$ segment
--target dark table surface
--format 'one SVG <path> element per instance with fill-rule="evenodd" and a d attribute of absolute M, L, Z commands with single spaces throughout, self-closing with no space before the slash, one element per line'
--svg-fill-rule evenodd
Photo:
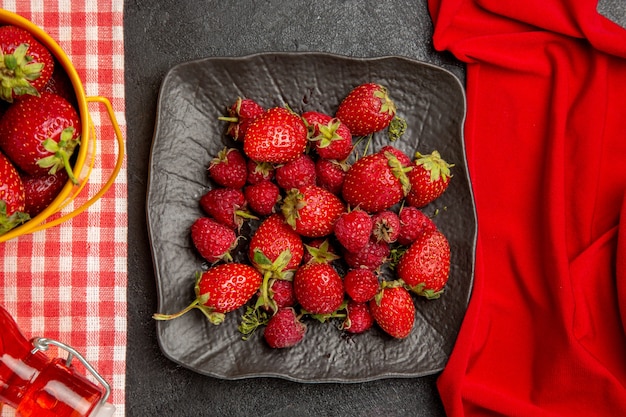
<path fill-rule="evenodd" d="M 127 123 L 129 214 L 128 338 L 126 392 L 127 416 L 201 416 L 205 415 L 234 416 L 384 416 L 388 417 L 425 416 L 433 417 L 445 415 L 435 384 L 438 374 L 412 379 L 386 379 L 372 382 L 348 384 L 304 384 L 269 378 L 226 381 L 201 375 L 179 366 L 164 357 L 157 344 L 155 323 L 150 317 L 156 310 L 156 289 L 145 215 L 145 201 L 150 150 L 155 120 L 157 97 L 163 77 L 172 66 L 183 62 L 211 56 L 238 56 L 261 52 L 288 51 L 321 51 L 356 57 L 399 55 L 443 66 L 464 81 L 464 67 L 449 55 L 435 52 L 432 46 L 432 24 L 424 1 L 373 1 L 355 0 L 322 2 L 269 0 L 263 1 L 225 1 L 125 0 L 126 119 Z"/>

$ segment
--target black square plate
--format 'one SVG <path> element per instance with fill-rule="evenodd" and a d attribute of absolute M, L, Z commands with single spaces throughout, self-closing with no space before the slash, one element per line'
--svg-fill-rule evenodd
<path fill-rule="evenodd" d="M 409 123 L 405 135 L 393 144 L 411 156 L 417 151 L 429 153 L 436 148 L 448 162 L 455 164 L 451 185 L 444 195 L 425 209 L 428 214 L 438 213 L 433 219 L 450 241 L 452 253 L 450 280 L 444 294 L 437 300 L 416 299 L 417 313 L 415 327 L 408 339 L 394 340 L 376 328 L 364 334 L 349 336 L 331 325 L 310 321 L 307 335 L 303 342 L 291 349 L 273 350 L 263 342 L 261 330 L 244 342 L 237 328 L 242 311 L 230 313 L 222 325 L 214 326 L 197 310 L 171 321 L 156 323 L 158 340 L 164 354 L 177 363 L 203 374 L 228 379 L 272 376 L 303 382 L 356 382 L 395 377 L 415 377 L 435 373 L 443 368 L 451 352 L 470 297 L 473 279 L 476 221 L 474 205 L 464 152 L 463 127 L 466 108 L 464 89 L 456 77 L 440 67 L 401 57 L 353 58 L 321 53 L 266 53 L 242 57 L 207 58 L 177 65 L 166 74 L 161 87 L 151 154 L 147 204 L 147 215 L 158 293 L 158 312 L 165 313 L 177 312 L 193 300 L 194 273 L 207 266 L 194 250 L 189 235 L 189 227 L 202 213 L 198 200 L 211 187 L 206 170 L 209 162 L 224 146 L 234 144 L 225 134 L 225 123 L 217 120 L 237 97 L 253 98 L 266 108 L 287 105 L 299 114 L 312 109 L 333 115 L 341 99 L 357 84 L 374 81 L 386 86 L 400 116 Z M 388 138 L 383 133 L 374 135 L 373 148 L 381 148 Z M 245 248 L 237 256 L 244 256 Z"/>

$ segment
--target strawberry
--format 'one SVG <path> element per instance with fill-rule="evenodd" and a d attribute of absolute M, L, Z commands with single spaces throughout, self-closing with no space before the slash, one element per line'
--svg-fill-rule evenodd
<path fill-rule="evenodd" d="M 425 214 L 417 208 L 412 206 L 404 206 L 399 213 L 400 225 L 401 223 L 400 232 L 397 241 L 402 245 L 406 246 L 411 244 L 427 230 L 433 230 L 437 228 L 434 222 Z"/>
<path fill-rule="evenodd" d="M 270 280 L 274 278 L 287 280 L 292 279 L 295 270 L 301 262 L 304 251 L 301 237 L 285 223 L 282 214 L 273 214 L 261 222 L 251 238 L 248 250 L 248 256 L 253 266 L 264 274 L 257 305 L 277 311 L 269 293 L 270 285 Z"/>
<path fill-rule="evenodd" d="M 319 186 L 328 190 L 334 194 L 340 195 L 342 190 L 343 184 L 349 165 L 345 163 L 341 163 L 335 160 L 319 158 L 316 161 L 316 184 Z"/>
<path fill-rule="evenodd" d="M 40 43 L 26 30 L 10 25 L 0 26 L 0 98 L 10 102 L 15 98 L 26 94 L 38 96 L 54 72 L 54 60 L 47 48 Z"/>
<path fill-rule="evenodd" d="M 239 189 L 229 188 L 216 188 L 210 190 L 201 197 L 200 204 L 205 213 L 219 222 L 233 229 L 240 229 L 245 220 L 255 218 L 246 208 L 246 200 L 243 191 Z"/>
<path fill-rule="evenodd" d="M 347 204 L 353 207 L 358 207 L 370 213 L 374 213 L 388 209 L 402 200 L 408 192 L 410 185 L 406 174 L 411 168 L 404 167 L 393 153 L 388 151 L 380 151 L 373 154 L 362 157 L 351 166 L 346 175 L 342 190 L 342 195 Z"/>
<path fill-rule="evenodd" d="M 267 320 L 263 320 L 269 312 L 272 316 L 281 309 L 287 307 L 294 307 L 297 302 L 294 291 L 292 281 L 272 278 L 266 281 L 265 278 L 257 294 L 257 301 L 253 307 L 249 307 L 242 317 L 242 323 L 239 329 L 243 334 L 250 334 L 261 325 L 267 324 Z"/>
<path fill-rule="evenodd" d="M 354 334 L 359 334 L 364 332 L 373 326 L 374 320 L 368 304 L 364 302 L 356 302 L 351 300 L 347 302 L 346 311 L 346 317 L 341 326 L 342 329 Z"/>
<path fill-rule="evenodd" d="M 371 237 L 370 239 L 364 248 L 359 251 L 354 253 L 346 251 L 344 253 L 344 259 L 350 268 L 364 268 L 372 270 L 375 270 L 382 266 L 387 260 L 390 254 L 390 247 L 388 243 L 384 241 L 377 241 Z"/>
<path fill-rule="evenodd" d="M 264 331 L 264 339 L 271 348 L 286 348 L 294 346 L 302 341 L 305 335 L 307 329 L 306 325 L 302 323 L 293 308 L 288 307 L 279 310 L 269 321 Z"/>
<path fill-rule="evenodd" d="M 448 280 L 450 268 L 450 247 L 447 238 L 438 230 L 430 230 L 421 235 L 408 249 L 401 257 L 397 266 L 397 276 L 417 294 L 425 297 L 431 299 L 439 298 L 443 291 Z"/>
<path fill-rule="evenodd" d="M 196 297 L 185 309 L 173 314 L 154 314 L 153 318 L 157 320 L 170 320 L 181 316 L 196 307 L 208 318 L 210 322 L 217 325 L 223 322 L 226 313 L 233 311 L 243 306 L 251 299 L 258 289 L 262 280 L 261 274 L 255 269 L 249 265 L 240 263 L 226 263 L 214 266 L 202 273 L 197 274 L 196 283 L 194 288 Z"/>
<path fill-rule="evenodd" d="M 34 217 L 48 207 L 57 196 L 68 180 L 68 176 L 66 171 L 62 170 L 53 175 L 49 174 L 33 176 L 29 175 L 22 175 L 22 181 L 24 185 L 26 199 L 25 200 L 25 211 L 32 217 Z"/>
<path fill-rule="evenodd" d="M 253 121 L 259 116 L 265 112 L 264 108 L 252 99 L 238 97 L 235 102 L 228 110 L 228 117 L 219 117 L 218 120 L 229 122 L 226 133 L 232 137 L 236 141 L 243 139 L 250 124 Z"/>
<path fill-rule="evenodd" d="M 365 302 L 371 300 L 378 293 L 379 287 L 379 283 L 378 276 L 371 270 L 363 268 L 359 268 L 357 269 L 350 269 L 344 276 L 344 285 L 346 294 L 353 300 L 357 302 Z"/>
<path fill-rule="evenodd" d="M 17 171 L 11 162 L 4 154 L 0 153 L 0 234 L 3 234 L 20 224 L 24 223 L 29 219 L 29 215 L 25 211 L 25 191 L 23 182 Z"/>
<path fill-rule="evenodd" d="M 392 243 L 397 240 L 401 229 L 401 223 L 398 214 L 390 210 L 385 210 L 372 215 L 373 231 L 373 235 L 378 241 L 382 240 L 388 243 Z"/>
<path fill-rule="evenodd" d="M 302 154 L 294 160 L 281 165 L 277 166 L 275 170 L 275 178 L 276 182 L 282 189 L 286 190 L 316 183 L 316 176 L 315 163 L 311 157 L 307 154 Z"/>
<path fill-rule="evenodd" d="M 261 216 L 267 216 L 273 213 L 276 205 L 281 199 L 280 188 L 273 182 L 269 180 L 264 180 L 257 183 L 246 186 L 243 191 L 248 207 L 255 213 Z"/>
<path fill-rule="evenodd" d="M 442 159 L 438 151 L 434 151 L 429 155 L 424 155 L 417 153 L 413 168 L 407 175 L 411 185 L 411 189 L 406 198 L 407 204 L 417 207 L 423 207 L 441 196 L 447 188 L 451 179 L 450 168 L 454 166 Z"/>
<path fill-rule="evenodd" d="M 365 247 L 369 241 L 373 225 L 370 215 L 364 211 L 357 208 L 342 214 L 337 220 L 334 227 L 334 235 L 343 247 L 349 252 L 356 253 Z"/>
<path fill-rule="evenodd" d="M 243 188 L 246 183 L 248 174 L 247 169 L 247 163 L 243 155 L 238 149 L 225 147 L 219 152 L 217 156 L 210 161 L 208 169 L 210 178 L 218 184 L 225 187 L 238 189 Z"/>
<path fill-rule="evenodd" d="M 305 124 L 299 116 L 286 108 L 275 107 L 268 110 L 253 121 L 248 128 L 244 140 L 244 153 L 251 159 L 258 162 L 268 162 L 276 164 L 286 163 L 297 158 L 305 151 L 307 144 L 307 130 Z"/>
<path fill-rule="evenodd" d="M 269 296 L 274 302 L 278 310 L 285 307 L 292 307 L 296 304 L 296 300 L 292 281 L 274 279 L 270 281 L 269 288 Z"/>
<path fill-rule="evenodd" d="M 412 298 L 409 292 L 402 286 L 396 283 L 391 282 L 378 293 L 375 298 L 369 301 L 369 306 L 373 317 L 375 321 L 384 332 L 395 338 L 401 339 L 405 338 L 409 335 L 413 328 L 415 320 L 415 306 Z"/>
<path fill-rule="evenodd" d="M 334 225 L 337 220 L 345 211 L 344 205 L 340 198 L 333 194 L 329 191 L 315 185 L 309 185 L 289 190 L 282 204 L 281 209 L 286 221 L 298 234 L 308 237 L 321 237 L 329 235 L 333 232 Z"/>
<path fill-rule="evenodd" d="M 336 250 L 329 240 L 324 238 L 317 238 L 310 241 L 304 245 L 306 250 L 304 254 L 302 262 L 306 264 L 311 262 L 320 263 L 330 263 L 340 258 L 339 257 Z"/>
<path fill-rule="evenodd" d="M 389 152 L 395 156 L 403 167 L 412 167 L 413 162 L 409 156 L 401 150 L 390 145 L 385 145 L 378 151 L 382 153 Z"/>
<path fill-rule="evenodd" d="M 63 167 L 66 171 L 73 183 L 78 184 L 70 165 L 70 158 L 74 150 L 80 141 L 81 124 L 76 110 L 63 98 L 55 94 L 43 92 L 38 96 L 28 95 L 13 103 L 7 110 L 0 121 L 0 147 L 16 166 L 29 175 L 42 175 L 48 173 L 53 174 Z"/>
<path fill-rule="evenodd" d="M 396 107 L 393 101 L 389 98 L 386 88 L 376 83 L 365 83 L 354 88 L 341 102 L 336 113 L 336 117 L 346 124 L 353 136 L 365 136 L 378 131 L 382 130 L 388 126 L 396 113 Z"/>
<path fill-rule="evenodd" d="M 289 226 L 285 223 L 282 214 L 276 213 L 263 220 L 252 236 L 250 240 L 248 251 L 249 258 L 253 265 L 263 272 L 266 271 L 273 266 L 259 262 L 259 257 L 258 252 L 266 258 L 272 263 L 276 262 L 281 256 L 284 257 L 284 263 L 281 270 L 271 270 L 275 273 L 291 271 L 294 272 L 302 260 L 304 250 L 301 237 Z M 276 276 L 280 278 L 285 278 L 281 275 Z"/>
<path fill-rule="evenodd" d="M 298 268 L 294 278 L 294 290 L 296 298 L 303 309 L 310 314 L 317 314 L 321 315 L 333 313 L 341 306 L 344 298 L 344 289 L 342 279 L 335 269 L 330 265 L 326 263 L 309 263 Z"/>
<path fill-rule="evenodd" d="M 232 260 L 230 252 L 237 244 L 237 237 L 233 229 L 218 222 L 211 218 L 205 217 L 200 217 L 191 225 L 191 237 L 194 245 L 202 257 L 212 264 L 221 260 Z"/>
<path fill-rule="evenodd" d="M 312 142 L 317 153 L 320 158 L 337 160 L 341 161 L 346 159 L 352 151 L 352 136 L 348 127 L 337 118 L 332 117 L 323 113 L 312 111 L 302 113 L 302 117 L 307 126 L 308 132 L 308 139 Z"/>
<path fill-rule="evenodd" d="M 254 161 L 250 159 L 247 159 L 247 172 L 248 170 L 247 183 L 250 184 L 255 184 L 264 180 L 273 180 L 274 176 L 275 170 L 273 165 L 269 163 L 261 163 Z"/>

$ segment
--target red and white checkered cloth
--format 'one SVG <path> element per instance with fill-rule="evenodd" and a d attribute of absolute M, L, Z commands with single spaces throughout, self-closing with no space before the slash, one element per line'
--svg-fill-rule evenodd
<path fill-rule="evenodd" d="M 83 355 L 111 385 L 112 391 L 109 401 L 117 408 L 115 416 L 125 416 L 124 400 L 127 315 L 126 310 L 127 262 L 127 185 L 125 160 L 115 183 L 99 201 L 73 219 L 50 229 L 19 237 L 0 244 L 0 304 L 11 313 L 26 337 L 45 336 L 70 345 Z M 48 33 L 68 55 L 81 78 L 87 96 L 103 96 L 110 100 L 121 130 L 125 137 L 123 14 L 123 0 L 1 0 L 1 6 L 30 20 Z M 67 213 L 96 193 L 109 178 L 117 160 L 118 151 L 112 124 L 104 106 L 90 102 L 89 109 L 96 131 L 97 155 L 95 166 L 81 195 L 61 213 Z M 49 349 L 49 354 L 65 357 L 64 353 Z M 12 416 L 12 412 L 5 407 L 1 416 Z"/>

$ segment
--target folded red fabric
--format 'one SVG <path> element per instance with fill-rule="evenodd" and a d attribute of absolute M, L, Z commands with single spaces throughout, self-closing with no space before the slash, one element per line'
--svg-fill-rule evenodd
<path fill-rule="evenodd" d="M 452 355 L 437 384 L 448 416 L 626 416 L 626 132 L 624 125 L 626 102 L 626 30 L 598 14 L 595 0 L 529 0 L 523 3 L 497 0 L 428 0 L 435 28 L 433 40 L 437 50 L 448 50 L 467 65 L 467 89 L 468 111 L 465 130 L 468 164 L 475 195 L 478 219 L 478 233 L 475 284 L 468 311 Z"/>

